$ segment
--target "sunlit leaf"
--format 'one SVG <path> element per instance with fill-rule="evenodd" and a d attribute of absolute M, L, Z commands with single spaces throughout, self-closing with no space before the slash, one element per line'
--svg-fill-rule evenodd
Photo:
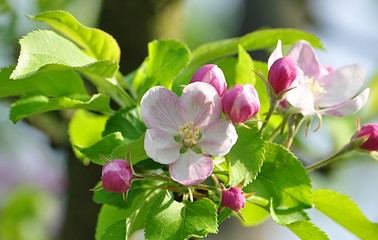
<path fill-rule="evenodd" d="M 311 222 L 309 221 L 298 221 L 290 224 L 286 226 L 302 240 L 329 240 L 328 236 L 321 230 Z"/>

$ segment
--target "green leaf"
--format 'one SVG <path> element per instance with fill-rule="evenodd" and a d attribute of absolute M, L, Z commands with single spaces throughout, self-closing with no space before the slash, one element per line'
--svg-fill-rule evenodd
<path fill-rule="evenodd" d="M 213 62 L 217 60 L 237 53 L 239 44 L 247 51 L 251 51 L 272 48 L 276 46 L 279 39 L 281 39 L 284 45 L 291 45 L 295 43 L 299 40 L 306 40 L 314 46 L 314 47 L 323 48 L 323 46 L 319 38 L 318 38 L 312 34 L 295 29 L 282 29 L 278 28 L 276 29 L 268 29 L 256 31 L 245 35 L 239 38 L 226 39 L 201 45 L 193 51 L 191 60 L 188 66 L 185 70 L 175 81 L 173 85 L 173 91 L 177 93 L 179 92 L 179 86 L 186 83 L 192 74 L 200 67 L 205 64 Z"/>
<path fill-rule="evenodd" d="M 99 29 L 91 28 L 85 26 L 78 22 L 72 15 L 67 12 L 58 10 L 54 10 L 41 13 L 35 16 L 29 16 L 33 20 L 45 22 L 58 31 L 64 34 L 78 45 L 83 48 L 86 53 L 92 57 L 98 60 L 110 60 L 119 63 L 120 57 L 120 49 L 115 39 L 110 35 L 103 31 Z"/>
<path fill-rule="evenodd" d="M 124 138 L 123 138 L 121 133 L 119 132 L 115 132 L 104 137 L 100 140 L 94 144 L 89 147 L 85 148 L 81 148 L 77 146 L 80 152 L 90 159 L 93 163 L 101 165 L 105 164 L 101 158 L 100 159 L 100 155 L 102 155 L 107 158 L 112 160 L 111 158 L 111 154 L 116 147 L 119 146 L 124 143 Z"/>
<path fill-rule="evenodd" d="M 265 145 L 265 160 L 260 172 L 255 180 L 245 188 L 245 192 L 256 192 L 256 196 L 257 196 L 267 199 L 273 199 L 275 209 L 307 208 L 312 206 L 312 189 L 310 179 L 302 163 L 290 152 L 282 146 L 274 143 L 266 142 Z"/>
<path fill-rule="evenodd" d="M 253 61 L 250 55 L 245 50 L 241 45 L 238 45 L 238 60 L 235 73 L 236 73 L 235 80 L 235 84 L 229 86 L 227 87 L 231 87 L 236 84 L 244 85 L 247 84 L 255 85 L 256 79 L 256 75 L 254 71 L 253 73 L 254 67 Z"/>
<path fill-rule="evenodd" d="M 110 100 L 108 96 L 100 94 L 96 94 L 91 97 L 89 96 L 72 96 L 71 98 L 67 97 L 55 97 L 51 98 L 44 96 L 39 95 L 37 96 L 26 96 L 21 99 L 14 102 L 11 107 L 10 115 L 10 119 L 15 123 L 22 119 L 35 114 L 45 112 L 57 110 L 72 109 L 84 109 L 103 112 L 108 112 L 112 110 L 109 107 Z"/>
<path fill-rule="evenodd" d="M 111 156 L 112 159 L 121 158 L 125 158 L 129 153 L 130 155 L 130 160 L 133 165 L 136 164 L 141 161 L 149 158 L 146 153 L 144 147 L 144 136 L 143 134 L 140 138 L 134 141 L 124 144 L 118 146 L 112 151 Z"/>
<path fill-rule="evenodd" d="M 305 221 L 309 220 L 309 218 L 306 212 L 299 208 L 283 209 L 276 209 L 278 208 L 274 206 L 273 200 L 270 205 L 270 212 L 273 220 L 277 223 L 281 225 L 288 225 L 295 222 L 301 221 Z"/>
<path fill-rule="evenodd" d="M 0 74 L 0 97 L 19 96 L 27 94 L 37 95 L 54 96 L 68 96 L 78 94 L 83 95 L 87 94 L 82 80 L 80 76 L 75 72 L 70 70 L 64 71 L 57 71 L 41 72 L 29 77 L 25 78 L 21 80 L 11 80 L 10 76 L 15 67 L 9 67 L 1 69 Z"/>
<path fill-rule="evenodd" d="M 244 217 L 245 221 L 241 221 L 242 224 L 246 226 L 254 226 L 263 222 L 268 219 L 270 215 L 268 211 L 261 207 L 257 205 L 247 201 L 244 207 L 240 210 L 242 214 Z"/>
<path fill-rule="evenodd" d="M 108 239 L 113 239 L 117 240 L 122 238 L 119 237 L 123 236 L 122 240 L 125 240 L 126 221 L 125 219 L 129 214 L 127 210 L 123 209 L 116 208 L 116 207 L 104 204 L 101 208 L 99 213 L 98 218 L 96 229 L 95 240 L 99 240 L 103 239 L 103 236 L 108 236 L 112 234 L 118 234 L 118 237 L 119 238 L 106 238 Z M 121 227 L 121 223 L 123 223 L 123 227 Z M 117 237 L 113 235 L 112 237 Z"/>
<path fill-rule="evenodd" d="M 126 236 L 126 221 L 125 219 L 121 219 L 113 224 L 105 230 L 103 235 L 101 236 L 101 240 L 110 240 L 108 239 L 117 240 L 125 240 Z"/>
<path fill-rule="evenodd" d="M 117 112 L 112 116 L 107 121 L 105 129 L 103 133 L 104 136 L 110 133 L 118 131 L 122 133 L 123 137 L 130 140 L 136 140 L 144 134 L 146 127 L 142 119 L 141 114 L 139 108 L 124 108 Z"/>
<path fill-rule="evenodd" d="M 192 237 L 204 237 L 209 233 L 217 233 L 217 209 L 215 204 L 210 200 L 206 198 L 201 199 L 194 202 L 177 202 L 166 192 L 160 195 L 156 201 L 153 208 L 151 208 L 147 216 L 145 232 L 145 236 L 147 240 L 182 239 L 188 239 Z"/>
<path fill-rule="evenodd" d="M 45 30 L 41 30 L 32 32 L 25 36 L 20 40 L 21 50 L 17 65 L 10 77 L 13 79 L 25 78 L 34 74 L 38 71 L 45 70 L 64 70 L 71 69 L 96 74 L 105 77 L 112 77 L 118 69 L 118 64 L 109 60 L 102 60 L 98 61 L 82 52 L 77 46 L 65 38 L 51 31 Z"/>
<path fill-rule="evenodd" d="M 232 148 L 230 152 L 226 157 L 230 163 L 230 177 L 229 186 L 235 186 L 244 181 L 244 185 L 246 185 L 255 179 L 260 169 L 264 159 L 263 152 L 264 142 L 261 137 L 256 126 L 251 124 L 248 128 L 243 126 L 237 127 L 238 140 Z"/>
<path fill-rule="evenodd" d="M 134 81 L 133 84 L 134 88 L 137 89 L 140 97 L 150 88 L 157 85 L 164 86 L 168 88 L 171 88 L 174 79 L 186 66 L 189 60 L 190 56 L 190 52 L 187 46 L 183 43 L 179 41 L 175 40 L 156 40 L 149 43 L 148 46 L 149 55 L 147 60 L 145 72 L 145 78 L 143 78 L 138 81 Z"/>
<path fill-rule="evenodd" d="M 290 224 L 286 226 L 302 240 L 329 240 L 328 236 L 321 230 L 311 222 L 309 221 L 298 221 Z"/>
<path fill-rule="evenodd" d="M 378 235 L 378 223 L 372 223 L 361 211 L 355 202 L 354 202 L 347 196 L 328 189 L 320 189 L 315 191 L 314 191 L 313 195 L 315 208 L 320 211 L 351 232 L 357 236 L 362 239 L 375 239 Z"/>
<path fill-rule="evenodd" d="M 84 161 L 84 163 L 89 163 L 89 159 L 85 159 L 84 155 L 76 148 L 73 146 L 80 146 L 81 148 L 88 147 L 99 141 L 102 137 L 101 133 L 103 132 L 106 122 L 108 118 L 107 116 L 95 114 L 90 112 L 83 109 L 80 109 L 75 112 L 70 121 L 68 131 L 70 142 L 73 147 L 74 152 L 76 156 L 80 159 Z"/>

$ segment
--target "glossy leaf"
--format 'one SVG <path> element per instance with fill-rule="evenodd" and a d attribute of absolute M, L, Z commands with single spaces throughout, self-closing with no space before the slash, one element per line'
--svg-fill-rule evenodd
<path fill-rule="evenodd" d="M 112 36 L 105 32 L 99 29 L 91 28 L 85 26 L 78 22 L 72 15 L 67 12 L 58 10 L 44 12 L 34 16 L 29 16 L 33 20 L 45 22 L 58 31 L 64 34 L 82 48 L 83 48 L 86 53 L 92 57 L 98 60 L 111 60 L 118 64 L 120 57 L 120 49 L 116 41 Z"/>
<path fill-rule="evenodd" d="M 182 239 L 183 240 L 193 237 L 204 237 L 209 233 L 213 233 L 217 232 L 217 210 L 215 204 L 209 199 L 205 198 L 192 202 L 189 201 L 184 203 L 175 201 L 167 192 L 159 196 L 147 216 L 145 232 L 146 240 Z"/>
<path fill-rule="evenodd" d="M 264 142 L 258 132 L 257 127 L 251 124 L 250 127 L 241 126 L 237 128 L 238 139 L 228 155 L 225 156 L 229 159 L 230 167 L 230 177 L 229 186 L 235 186 L 244 181 L 244 185 L 246 185 L 255 179 L 263 163 L 264 157 L 263 152 Z"/>
<path fill-rule="evenodd" d="M 87 72 L 105 77 L 112 77 L 118 69 L 118 65 L 112 61 L 108 60 L 102 60 L 98 61 L 82 52 L 76 45 L 65 38 L 52 31 L 46 30 L 40 30 L 32 32 L 25 36 L 20 40 L 21 50 L 17 65 L 10 77 L 13 79 L 25 78 L 34 74 L 38 71 L 45 70 L 63 70 L 72 69 Z"/>
<path fill-rule="evenodd" d="M 329 240 L 329 237 L 321 230 L 311 222 L 309 221 L 298 221 L 290 224 L 286 226 L 302 240 Z"/>
<path fill-rule="evenodd" d="M 241 212 L 244 217 L 245 222 L 241 220 L 241 223 L 246 226 L 254 226 L 263 222 L 268 219 L 270 215 L 268 211 L 265 209 L 253 203 L 247 201 L 244 207 L 244 208 L 241 209 Z"/>
<path fill-rule="evenodd" d="M 40 95 L 36 96 L 27 96 L 20 99 L 14 102 L 11 107 L 10 115 L 10 119 L 15 123 L 22 119 L 32 115 L 44 112 L 67 109 L 84 109 L 103 112 L 107 112 L 111 111 L 109 107 L 110 100 L 109 97 L 101 94 L 96 94 L 91 97 L 87 96 L 72 96 L 71 98 L 67 97 L 55 97 L 51 98 L 44 96 Z"/>
<path fill-rule="evenodd" d="M 362 239 L 375 239 L 378 235 L 378 224 L 370 221 L 361 211 L 355 202 L 354 202 L 347 196 L 328 189 L 320 189 L 315 191 L 314 192 L 314 202 L 315 208 L 323 213 L 348 230 L 357 236 Z"/>
<path fill-rule="evenodd" d="M 10 76 L 14 69 L 14 67 L 10 67 L 1 69 L 0 74 L 0 97 L 19 96 L 27 94 L 39 95 L 52 96 L 68 96 L 76 94 L 85 95 L 87 94 L 82 80 L 79 74 L 74 71 L 69 70 L 65 71 L 58 71 L 40 72 L 32 76 L 19 80 L 11 80 Z"/>
<path fill-rule="evenodd" d="M 265 160 L 260 172 L 255 180 L 249 185 L 245 189 L 246 192 L 256 192 L 256 196 L 257 196 L 267 199 L 273 199 L 275 209 L 307 208 L 312 206 L 312 189 L 309 177 L 302 163 L 290 152 L 282 146 L 274 143 L 266 142 L 265 145 Z"/>

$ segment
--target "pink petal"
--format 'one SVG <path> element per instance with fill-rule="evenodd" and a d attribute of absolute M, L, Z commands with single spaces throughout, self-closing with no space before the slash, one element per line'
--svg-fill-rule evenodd
<path fill-rule="evenodd" d="M 175 141 L 173 136 L 166 132 L 158 129 L 147 129 L 144 142 L 144 147 L 147 155 L 155 161 L 164 164 L 170 164 L 176 161 L 180 156 L 180 149 L 182 145 Z"/>
<path fill-rule="evenodd" d="M 309 43 L 303 40 L 301 40 L 296 43 L 291 49 L 288 55 L 289 56 L 293 58 L 299 65 L 299 66 L 303 71 L 305 76 L 312 76 L 315 78 L 321 77 L 324 73 L 323 68 L 318 59 L 314 50 Z"/>
<path fill-rule="evenodd" d="M 213 170 L 213 163 L 212 159 L 208 156 L 203 154 L 195 154 L 190 148 L 183 154 L 181 154 L 179 159 L 175 162 L 170 165 L 169 169 L 172 179 L 183 185 L 189 186 L 197 184 L 203 182 L 206 178 L 210 176 Z"/>
<path fill-rule="evenodd" d="M 330 107 L 344 102 L 354 97 L 361 89 L 365 81 L 366 73 L 362 65 L 356 64 L 348 66 L 342 67 L 334 71 L 322 78 L 318 80 L 319 83 L 324 84 L 324 89 L 327 91 L 316 100 L 315 105 L 321 107 Z"/>
<path fill-rule="evenodd" d="M 277 46 L 274 50 L 270 56 L 268 60 L 268 71 L 270 68 L 276 60 L 283 57 L 282 50 L 282 44 L 281 40 L 278 40 L 277 45 Z"/>
<path fill-rule="evenodd" d="M 314 95 L 306 84 L 300 84 L 291 90 L 287 92 L 286 99 L 290 104 L 299 109 L 305 114 L 311 115 L 315 112 L 314 105 Z"/>
<path fill-rule="evenodd" d="M 369 95 L 370 89 L 365 89 L 363 92 L 354 98 L 347 101 L 339 105 L 329 108 L 324 109 L 326 110 L 321 111 L 319 112 L 329 115 L 341 117 L 344 116 L 350 116 L 354 114 L 362 108 L 366 103 Z"/>
<path fill-rule="evenodd" d="M 204 152 L 214 156 L 223 156 L 228 153 L 237 140 L 238 136 L 236 132 L 235 128 L 231 122 L 227 120 L 220 120 L 209 125 L 201 129 L 202 133 L 202 137 L 198 143 L 198 144 Z"/>
<path fill-rule="evenodd" d="M 222 111 L 221 99 L 215 89 L 210 85 L 206 83 L 200 82 L 195 82 L 190 84 L 184 88 L 182 96 L 180 98 L 180 102 L 184 109 L 182 112 L 182 117 L 186 123 L 193 121 L 197 125 L 203 126 L 220 119 Z"/>
<path fill-rule="evenodd" d="M 157 129 L 162 129 L 170 133 L 177 133 L 178 126 L 182 125 L 182 121 L 178 112 L 179 106 L 178 107 L 179 98 L 171 91 L 163 87 L 158 86 L 152 88 L 145 93 L 141 101 L 141 112 L 145 123 L 148 128 Z"/>

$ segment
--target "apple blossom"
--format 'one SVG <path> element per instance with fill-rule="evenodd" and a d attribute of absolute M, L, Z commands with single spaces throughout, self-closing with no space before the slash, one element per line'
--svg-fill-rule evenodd
<path fill-rule="evenodd" d="M 207 83 L 211 85 L 215 88 L 219 95 L 220 96 L 224 95 L 223 94 L 227 89 L 227 85 L 223 71 L 216 65 L 214 64 L 206 64 L 197 70 L 192 77 L 190 83 L 197 82 L 203 82 Z"/>
<path fill-rule="evenodd" d="M 239 188 L 235 187 L 231 187 L 230 189 L 223 190 L 222 193 L 222 205 L 232 210 L 237 212 L 241 210 L 244 206 L 246 202 L 246 197 L 245 199 L 244 192 Z"/>
<path fill-rule="evenodd" d="M 257 92 L 253 86 L 249 84 L 242 86 L 238 84 L 232 88 L 226 91 L 226 93 L 222 96 L 222 100 L 223 110 L 227 117 L 234 123 L 242 123 L 246 121 L 257 114 L 260 108 L 260 104 Z"/>
<path fill-rule="evenodd" d="M 155 161 L 164 164 L 169 164 L 169 171 L 172 179 L 184 185 L 193 185 L 204 181 L 213 172 L 213 162 L 211 156 L 222 156 L 228 153 L 237 140 L 237 134 L 235 128 L 230 121 L 221 119 L 222 109 L 221 98 L 213 87 L 206 83 L 200 82 L 196 82 L 186 86 L 183 91 L 181 97 L 179 97 L 169 90 L 163 87 L 158 86 L 152 88 L 146 92 L 141 101 L 141 108 L 142 116 L 147 127 L 144 143 L 144 147 L 147 155 Z"/>
<path fill-rule="evenodd" d="M 369 89 L 365 89 L 363 92 L 359 93 L 364 83 L 366 74 L 362 66 L 358 64 L 351 65 L 342 67 L 335 70 L 329 66 L 322 65 L 319 61 L 314 50 L 308 42 L 302 40 L 297 42 L 291 49 L 287 56 L 293 58 L 303 72 L 303 75 L 298 76 L 291 86 L 292 90 L 287 93 L 286 100 L 293 106 L 299 109 L 302 113 L 307 115 L 318 114 L 323 114 L 337 116 L 347 116 L 352 115 L 358 111 L 361 107 L 365 105 L 369 94 Z M 270 69 L 275 61 L 283 56 L 281 49 L 281 41 L 279 41 L 276 48 L 271 55 L 268 61 L 268 68 Z"/>
<path fill-rule="evenodd" d="M 127 161 L 119 159 L 106 163 L 103 167 L 102 170 L 102 185 L 105 190 L 112 192 L 122 193 L 127 192 L 131 185 L 131 182 L 133 178 L 133 173 L 131 169 L 130 165 Z"/>
<path fill-rule="evenodd" d="M 363 125 L 359 131 L 356 136 L 356 138 L 359 138 L 367 136 L 367 138 L 360 146 L 361 149 L 364 149 L 370 151 L 377 151 L 378 149 L 378 124 L 365 124 L 367 125 Z"/>

